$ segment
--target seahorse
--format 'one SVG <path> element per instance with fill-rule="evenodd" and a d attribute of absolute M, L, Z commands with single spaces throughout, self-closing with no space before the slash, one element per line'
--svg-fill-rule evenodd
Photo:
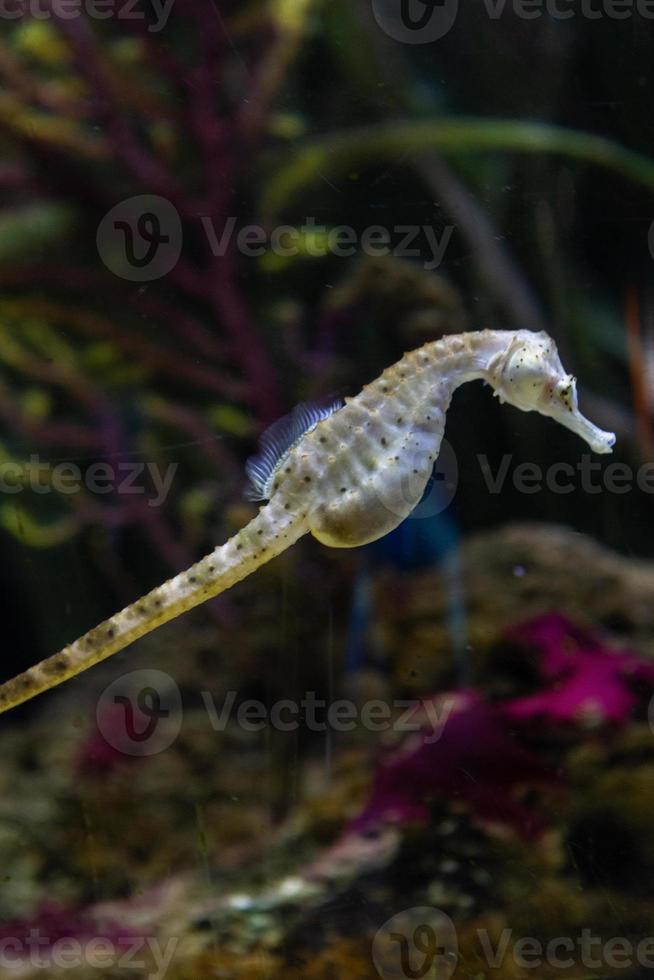
<path fill-rule="evenodd" d="M 302 405 L 289 417 L 276 423 L 263 437 L 260 454 L 247 463 L 252 498 L 267 501 L 252 520 L 232 538 L 190 567 L 94 628 L 73 643 L 0 686 L 0 713 L 56 686 L 114 654 L 157 627 L 234 585 L 309 533 L 326 546 L 348 548 L 364 545 L 387 534 L 409 515 L 424 493 L 440 448 L 447 413 L 455 388 L 466 382 L 482 378 L 500 399 L 526 412 L 534 410 L 555 420 L 582 437 L 596 453 L 610 453 L 616 437 L 594 426 L 578 410 L 576 379 L 564 371 L 554 342 L 545 332 L 484 330 L 443 337 L 405 355 L 352 398 L 319 406 Z"/>

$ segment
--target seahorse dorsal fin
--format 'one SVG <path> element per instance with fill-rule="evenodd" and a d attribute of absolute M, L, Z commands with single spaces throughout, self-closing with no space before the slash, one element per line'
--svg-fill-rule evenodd
<path fill-rule="evenodd" d="M 266 500 L 270 498 L 274 474 L 290 452 L 305 434 L 313 429 L 318 423 L 327 418 L 343 406 L 344 402 L 341 397 L 315 402 L 307 402 L 297 405 L 293 411 L 275 422 L 262 434 L 259 444 L 259 452 L 248 459 L 245 469 L 249 480 L 246 496 L 252 500 Z"/>

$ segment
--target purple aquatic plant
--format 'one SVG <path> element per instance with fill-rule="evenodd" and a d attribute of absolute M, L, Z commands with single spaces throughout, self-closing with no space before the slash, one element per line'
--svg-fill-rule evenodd
<path fill-rule="evenodd" d="M 83 741 L 77 757 L 76 766 L 77 775 L 83 777 L 104 777 L 117 769 L 148 757 L 133 752 L 134 741 L 128 730 L 128 717 L 122 705 L 114 704 L 106 706 L 101 706 L 90 731 Z M 139 732 L 146 729 L 150 720 L 137 705 L 133 705 L 132 710 L 134 714 L 131 720 Z"/>
<path fill-rule="evenodd" d="M 530 695 L 491 704 L 477 691 L 456 692 L 432 699 L 429 715 L 446 719 L 435 736 L 434 728 L 425 726 L 378 766 L 371 793 L 362 813 L 351 823 L 348 833 L 360 834 L 380 825 L 427 819 L 432 799 L 465 805 L 482 823 L 502 824 L 529 838 L 543 830 L 543 821 L 534 810 L 519 799 L 519 789 L 557 783 L 553 770 L 531 750 L 521 746 L 515 728 L 535 722 L 556 733 L 564 722 L 600 725 L 625 725 L 638 703 L 638 685 L 650 693 L 654 688 L 654 665 L 633 652 L 610 649 L 600 636 L 580 628 L 560 614 L 550 614 L 517 626 L 506 634 L 507 641 L 535 649 L 541 689 Z"/>
<path fill-rule="evenodd" d="M 542 831 L 542 823 L 534 811 L 520 800 L 517 791 L 522 788 L 555 783 L 555 776 L 549 767 L 516 741 L 497 708 L 486 702 L 478 692 L 468 691 L 446 695 L 431 702 L 440 718 L 444 707 L 448 711 L 446 721 L 435 737 L 433 726 L 425 727 L 379 765 L 370 797 L 362 812 L 351 824 L 350 831 L 360 833 L 384 822 L 407 822 L 424 819 L 428 816 L 430 801 L 440 799 L 463 804 L 485 823 L 509 825 L 525 837 L 531 837 Z"/>
<path fill-rule="evenodd" d="M 504 703 L 502 711 L 511 722 L 527 722 L 540 719 L 554 726 L 564 723 L 581 722 L 597 725 L 610 723 L 624 725 L 630 718 L 638 702 L 637 685 L 646 685 L 649 689 L 654 688 L 654 664 L 631 651 L 617 651 L 608 647 L 599 635 L 579 628 L 563 615 L 552 613 L 517 626 L 506 636 L 512 643 L 535 649 L 539 675 L 544 687 L 533 694 Z"/>
<path fill-rule="evenodd" d="M 120 554 L 123 531 L 135 528 L 172 570 L 191 565 L 200 546 L 200 519 L 192 527 L 179 510 L 190 480 L 216 480 L 219 508 L 239 491 L 242 475 L 238 450 L 221 435 L 251 436 L 281 414 L 294 394 L 281 392 L 279 360 L 270 353 L 267 323 L 250 299 L 254 263 L 244 262 L 235 235 L 220 237 L 233 220 L 261 220 L 259 213 L 243 211 L 255 182 L 253 162 L 271 139 L 269 124 L 302 36 L 303 17 L 266 4 L 249 15 L 236 46 L 231 40 L 239 5 L 182 0 L 173 7 L 165 46 L 157 43 L 147 17 L 102 21 L 83 14 L 72 19 L 46 0 L 30 54 L 22 42 L 30 17 L 20 17 L 20 2 L 0 44 L 0 72 L 12 113 L 0 121 L 11 164 L 0 168 L 0 215 L 12 217 L 25 233 L 41 228 L 50 244 L 20 250 L 5 229 L 0 267 L 3 296 L 2 325 L 20 353 L 0 380 L 0 421 L 12 454 L 20 458 L 26 449 L 82 464 L 94 458 L 115 468 L 125 460 L 160 453 L 176 464 L 186 446 L 192 459 L 164 507 L 148 506 L 145 500 L 116 490 L 107 497 L 82 492 L 62 498 L 57 521 L 39 499 L 29 505 L 31 519 L 4 521 L 24 546 L 56 546 L 91 527 L 104 526 L 110 558 L 102 566 L 110 585 L 126 601 L 134 584 Z M 106 265 L 95 243 L 105 215 L 142 195 L 178 212 L 180 257 L 168 274 L 137 284 Z M 40 337 L 50 337 L 47 355 L 25 338 L 24 323 L 37 323 Z"/>
<path fill-rule="evenodd" d="M 0 941 L 10 939 L 16 943 L 24 943 L 28 950 L 38 938 L 38 946 L 42 951 L 52 947 L 61 940 L 73 939 L 82 944 L 91 940 L 104 939 L 119 947 L 135 937 L 137 934 L 114 921 L 105 920 L 81 906 L 67 906 L 47 901 L 41 905 L 32 916 L 24 919 L 16 919 L 0 923 Z"/>

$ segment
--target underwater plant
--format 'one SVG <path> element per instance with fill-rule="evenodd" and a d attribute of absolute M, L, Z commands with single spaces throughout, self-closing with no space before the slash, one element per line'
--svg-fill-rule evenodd
<path fill-rule="evenodd" d="M 435 738 L 428 728 L 417 738 L 410 738 L 378 766 L 369 798 L 362 811 L 352 822 L 346 833 L 362 834 L 384 823 L 405 823 L 428 819 L 430 802 L 439 797 L 447 799 L 451 803 L 464 804 L 480 821 L 509 826 L 526 838 L 537 836 L 543 829 L 543 823 L 533 808 L 520 801 L 511 792 L 517 787 L 553 784 L 557 781 L 554 771 L 534 754 L 516 742 L 497 707 L 487 702 L 478 691 L 470 690 L 446 694 L 434 699 L 436 709 L 448 707 L 447 722 Z"/>
<path fill-rule="evenodd" d="M 650 687 L 654 682 L 654 664 L 629 651 L 617 652 L 609 649 L 597 635 L 577 627 L 564 616 L 553 613 L 514 627 L 507 637 L 512 641 L 535 649 L 543 688 L 535 693 L 512 701 L 504 709 L 509 720 L 525 724 L 542 718 L 552 725 L 582 721 L 590 725 L 610 723 L 619 726 L 627 722 L 637 701 L 636 688 L 640 684 Z"/>
<path fill-rule="evenodd" d="M 264 437 L 261 455 L 248 464 L 254 495 L 270 501 L 241 532 L 191 567 L 82 636 L 79 640 L 0 687 L 0 711 L 5 711 L 58 684 L 115 653 L 158 626 L 231 587 L 309 532 L 330 547 L 354 547 L 376 540 L 399 525 L 420 501 L 439 451 L 445 425 L 445 416 L 455 389 L 469 380 L 484 379 L 498 397 L 523 411 L 537 410 L 578 434 L 598 453 L 610 452 L 616 437 L 597 428 L 578 411 L 575 378 L 565 372 L 553 341 L 544 332 L 487 330 L 445 337 L 408 354 L 362 390 L 359 396 L 323 409 L 303 407 L 299 414 L 275 424 Z"/>

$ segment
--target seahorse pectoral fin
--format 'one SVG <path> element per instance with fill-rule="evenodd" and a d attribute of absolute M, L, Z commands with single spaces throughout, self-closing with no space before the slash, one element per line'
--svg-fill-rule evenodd
<path fill-rule="evenodd" d="M 269 500 L 272 492 L 273 477 L 283 461 L 304 435 L 343 406 L 344 402 L 341 398 L 333 397 L 322 401 L 300 403 L 292 412 L 273 423 L 262 435 L 259 442 L 259 452 L 247 460 L 246 468 L 249 484 L 246 494 L 247 498 L 253 500 Z"/>

